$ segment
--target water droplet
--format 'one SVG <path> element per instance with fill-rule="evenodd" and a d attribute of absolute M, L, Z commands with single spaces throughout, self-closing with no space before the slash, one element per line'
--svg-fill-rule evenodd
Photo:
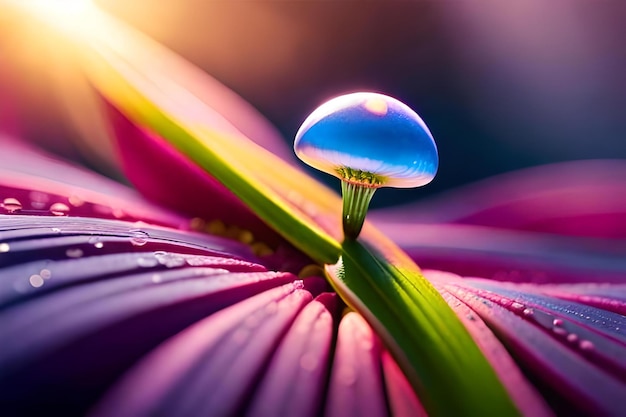
<path fill-rule="evenodd" d="M 39 274 L 43 279 L 47 279 L 51 278 L 52 274 L 52 272 L 48 269 L 42 269 Z"/>
<path fill-rule="evenodd" d="M 595 346 L 594 345 L 591 341 L 587 340 L 581 340 L 579 343 L 579 348 L 584 351 L 589 351 L 593 350 Z"/>
<path fill-rule="evenodd" d="M 567 337 L 567 341 L 571 343 L 573 343 L 575 342 L 579 339 L 578 335 L 574 333 L 570 333 Z"/>
<path fill-rule="evenodd" d="M 0 243 L 0 253 L 5 253 L 10 251 L 10 245 L 7 243 Z"/>
<path fill-rule="evenodd" d="M 29 194 L 30 203 L 33 208 L 39 210 L 44 209 L 44 208 L 47 204 L 49 200 L 49 196 L 45 193 L 37 191 L 31 191 Z"/>
<path fill-rule="evenodd" d="M 148 238 L 150 237 L 148 233 L 139 229 L 132 229 L 130 230 L 131 236 L 130 241 L 133 246 L 143 246 L 148 242 Z"/>
<path fill-rule="evenodd" d="M 563 324 L 563 320 L 561 319 L 555 318 L 553 321 L 553 325 L 556 326 L 562 326 Z"/>
<path fill-rule="evenodd" d="M 6 211 L 8 213 L 13 213 L 22 209 L 22 205 L 20 201 L 15 198 L 5 198 L 3 201 L 2 206 Z"/>
<path fill-rule="evenodd" d="M 83 256 L 83 250 L 79 248 L 68 248 L 65 253 L 68 258 L 79 258 Z"/>
<path fill-rule="evenodd" d="M 342 212 L 344 233 L 347 238 L 356 238 L 360 232 L 370 201 L 376 189 L 385 186 L 407 188 L 422 186 L 433 180 L 438 167 L 438 153 L 433 137 L 421 118 L 407 106 L 394 98 L 377 93 L 359 92 L 334 98 L 317 108 L 304 122 L 296 134 L 293 150 L 302 161 L 315 168 L 341 179 L 342 192 L 344 203 Z"/>
<path fill-rule="evenodd" d="M 338 371 L 338 378 L 339 382 L 345 385 L 349 386 L 353 385 L 356 381 L 357 379 L 357 375 L 355 369 L 351 367 L 345 366 Z"/>
<path fill-rule="evenodd" d="M 52 227 L 54 228 L 51 228 L 51 231 L 55 233 L 60 233 L 61 231 L 61 229 L 56 227 Z"/>
<path fill-rule="evenodd" d="M 531 308 L 525 308 L 523 311 L 523 315 L 529 317 L 533 315 L 534 314 L 534 310 Z"/>
<path fill-rule="evenodd" d="M 353 173 L 368 173 L 385 179 L 385 185 L 397 187 L 414 187 L 424 185 L 433 179 L 438 167 L 438 156 L 434 139 L 422 119 L 406 105 L 391 97 L 376 93 L 360 92 L 334 98 L 317 108 L 305 121 L 300 128 L 295 138 L 294 149 L 299 158 L 313 167 L 343 179 L 360 181 L 367 179 Z M 343 168 L 348 168 L 350 172 L 339 172 Z"/>
<path fill-rule="evenodd" d="M 567 334 L 567 330 L 562 327 L 555 327 L 552 329 L 554 333 L 561 336 L 565 336 Z"/>
<path fill-rule="evenodd" d="M 513 302 L 511 305 L 511 307 L 513 310 L 522 311 L 525 307 L 524 305 L 518 302 Z"/>
<path fill-rule="evenodd" d="M 55 215 L 56 216 L 64 216 L 68 214 L 70 209 L 66 204 L 57 202 L 51 205 L 49 210 L 51 214 Z"/>
<path fill-rule="evenodd" d="M 76 195 L 71 195 L 68 200 L 71 205 L 75 207 L 79 207 L 83 205 L 84 204 L 84 200 L 78 196 Z"/>
<path fill-rule="evenodd" d="M 319 363 L 319 360 L 314 353 L 306 353 L 301 356 L 301 357 L 299 362 L 300 366 L 303 370 L 309 371 L 313 371 L 314 370 L 318 367 Z"/>
<path fill-rule="evenodd" d="M 141 267 L 148 268 L 156 266 L 160 263 L 159 262 L 156 257 L 142 257 L 144 256 L 137 258 L 137 265 Z"/>
<path fill-rule="evenodd" d="M 37 288 L 41 287 L 44 283 L 44 279 L 39 275 L 38 274 L 34 274 L 29 277 L 29 282 L 32 287 Z"/>
<path fill-rule="evenodd" d="M 293 283 L 294 289 L 304 289 L 304 281 L 302 280 L 294 280 Z"/>

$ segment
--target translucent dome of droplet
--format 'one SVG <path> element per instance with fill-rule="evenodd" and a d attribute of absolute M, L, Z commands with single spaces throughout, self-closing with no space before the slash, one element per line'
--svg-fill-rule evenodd
<path fill-rule="evenodd" d="M 304 122 L 297 133 L 294 145 L 294 150 L 298 157 L 306 163 L 318 169 L 343 179 L 339 171 L 342 167 L 374 174 L 385 179 L 383 186 L 404 187 L 415 187 L 427 184 L 434 178 L 438 167 L 438 154 L 432 134 L 419 116 L 405 104 L 391 97 L 376 93 L 360 92 L 337 97 L 325 103 L 315 110 Z"/>

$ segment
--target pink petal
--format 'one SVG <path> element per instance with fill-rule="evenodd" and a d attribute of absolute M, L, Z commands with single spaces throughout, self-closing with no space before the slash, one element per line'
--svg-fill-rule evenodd
<path fill-rule="evenodd" d="M 386 416 L 387 412 L 384 388 L 382 382 L 381 365 L 380 361 L 381 349 L 380 343 L 369 326 L 362 317 L 354 312 L 350 312 L 344 316 L 339 325 L 336 348 L 328 390 L 325 415 L 330 417 L 337 416 L 345 417 L 350 416 Z"/>
<path fill-rule="evenodd" d="M 144 220 L 152 223 L 177 227 L 181 226 L 188 227 L 189 220 L 148 202 L 134 191 L 118 183 L 87 170 L 53 158 L 39 150 L 22 143 L 3 137 L 0 143 L 3 150 L 0 154 L 0 203 L 7 198 L 17 199 L 23 207 L 14 214 L 53 215 L 51 209 L 55 203 L 67 208 L 62 214 L 80 216 L 131 220 L 136 221 Z"/>
<path fill-rule="evenodd" d="M 246 412 L 247 416 L 317 416 L 320 411 L 328 375 L 334 329 L 333 315 L 336 315 L 337 299 L 336 294 L 324 293 L 306 306 L 300 313 L 287 334 L 274 354 L 271 362 L 258 386 Z"/>

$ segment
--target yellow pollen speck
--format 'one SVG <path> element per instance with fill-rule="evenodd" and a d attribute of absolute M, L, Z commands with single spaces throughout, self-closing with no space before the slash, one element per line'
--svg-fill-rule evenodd
<path fill-rule="evenodd" d="M 371 98 L 366 101 L 364 105 L 367 110 L 372 113 L 379 116 L 383 116 L 387 114 L 388 108 L 387 104 L 384 100 L 377 98 Z"/>
<path fill-rule="evenodd" d="M 207 226 L 206 231 L 211 234 L 222 236 L 224 235 L 226 231 L 226 227 L 222 221 L 218 220 L 212 220 Z"/>
<path fill-rule="evenodd" d="M 319 265 L 313 264 L 309 264 L 301 269 L 298 275 L 299 278 L 316 277 L 324 277 L 325 275 L 324 270 Z"/>
<path fill-rule="evenodd" d="M 251 248 L 254 254 L 255 255 L 260 257 L 272 255 L 274 252 L 268 245 L 262 242 L 256 242 L 251 245 Z"/>

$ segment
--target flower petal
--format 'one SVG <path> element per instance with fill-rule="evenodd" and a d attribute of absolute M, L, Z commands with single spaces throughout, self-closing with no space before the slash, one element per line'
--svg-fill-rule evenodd
<path fill-rule="evenodd" d="M 474 310 L 497 335 L 514 357 L 527 371 L 534 382 L 538 384 L 550 404 L 559 413 L 570 414 L 583 413 L 594 415 L 619 415 L 621 408 L 619 401 L 626 387 L 623 370 L 619 369 L 620 358 L 624 357 L 626 347 L 612 338 L 613 334 L 600 327 L 591 332 L 576 324 L 572 316 L 581 314 L 577 306 L 571 305 L 565 311 L 559 307 L 552 309 L 549 305 L 536 303 L 535 295 L 504 288 L 499 284 L 490 291 L 482 289 L 487 281 L 467 280 L 439 274 L 429 276 L 441 283 L 444 289 Z M 606 361 L 611 361 L 619 368 L 611 368 Z M 595 342 L 601 350 L 596 352 Z M 508 297 L 515 292 L 515 298 Z"/>
<path fill-rule="evenodd" d="M 131 371 L 99 405 L 93 415 L 98 416 L 134 416 L 151 415 L 157 411 L 166 415 L 231 415 L 241 410 L 258 374 L 269 358 L 277 341 L 295 319 L 297 314 L 312 298 L 311 293 L 301 288 L 301 284 L 294 283 L 261 293 L 211 316 L 197 323 L 171 339 L 152 353 Z M 138 386 L 142 387 L 140 392 L 134 390 Z"/>
<path fill-rule="evenodd" d="M 626 200 L 620 197 L 626 194 L 626 162 L 621 160 L 590 160 L 559 163 L 526 169 L 493 177 L 475 184 L 466 186 L 430 200 L 399 207 L 378 210 L 371 212 L 371 218 L 387 224 L 426 223 L 459 223 L 566 235 L 605 238 L 626 238 Z"/>
<path fill-rule="evenodd" d="M 371 329 L 360 315 L 350 312 L 344 316 L 339 325 L 337 344 L 327 393 L 328 397 L 324 414 L 329 417 L 352 416 L 361 416 L 365 415 L 374 417 L 387 415 L 385 395 L 384 388 L 382 384 L 380 359 L 381 351 L 380 343 Z"/>

